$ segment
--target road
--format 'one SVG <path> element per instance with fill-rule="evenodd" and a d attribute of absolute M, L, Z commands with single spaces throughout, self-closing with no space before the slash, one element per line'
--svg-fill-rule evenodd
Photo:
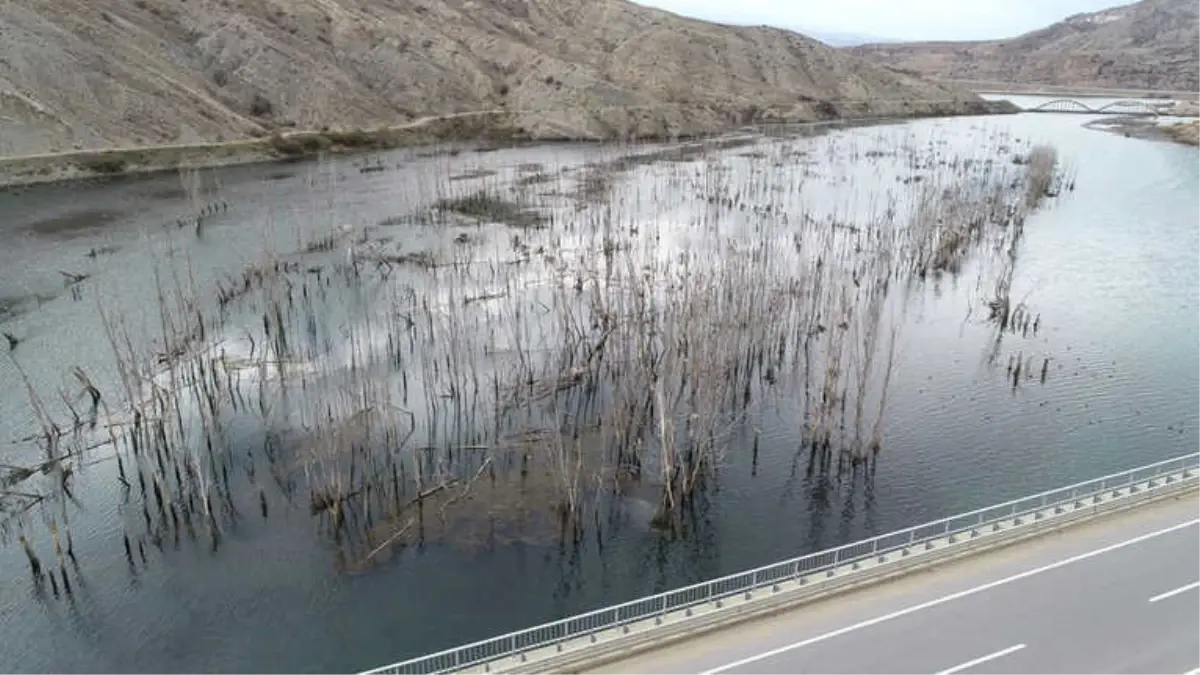
<path fill-rule="evenodd" d="M 749 622 L 599 668 L 598 673 L 1194 673 L 1200 665 L 1200 503 L 1194 494 L 1117 514 L 990 553 L 986 553 L 756 621 Z"/>

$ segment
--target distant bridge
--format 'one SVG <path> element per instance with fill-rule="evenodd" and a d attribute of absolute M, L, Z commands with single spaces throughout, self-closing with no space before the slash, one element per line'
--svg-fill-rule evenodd
<path fill-rule="evenodd" d="M 1172 106 L 1174 102 L 1168 102 L 1156 104 L 1141 100 L 1118 100 L 1094 107 L 1075 99 L 1054 99 L 1025 110 L 1025 112 L 1094 114 L 1108 114 L 1154 116 L 1170 114 L 1164 110 Z"/>

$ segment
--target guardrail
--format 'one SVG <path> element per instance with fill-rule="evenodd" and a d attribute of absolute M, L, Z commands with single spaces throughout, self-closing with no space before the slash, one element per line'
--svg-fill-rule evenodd
<path fill-rule="evenodd" d="M 507 658 L 516 658 L 523 664 L 525 653 L 554 646 L 582 638 L 594 644 L 597 635 L 606 632 L 628 633 L 630 625 L 645 622 L 660 624 L 668 614 L 683 613 L 691 617 L 692 609 L 708 605 L 720 609 L 722 601 L 744 595 L 748 600 L 759 589 L 777 590 L 781 582 L 824 576 L 833 577 L 841 567 L 853 570 L 886 563 L 890 555 L 908 556 L 913 550 L 927 550 L 982 536 L 990 527 L 993 531 L 1022 526 L 1024 518 L 1036 523 L 1048 511 L 1060 513 L 1084 507 L 1085 502 L 1100 503 L 1107 495 L 1128 496 L 1143 490 L 1154 490 L 1200 479 L 1200 453 L 1194 453 L 1063 487 L 799 557 L 571 617 L 371 670 L 367 672 L 421 674 L 452 672 L 478 667 Z"/>

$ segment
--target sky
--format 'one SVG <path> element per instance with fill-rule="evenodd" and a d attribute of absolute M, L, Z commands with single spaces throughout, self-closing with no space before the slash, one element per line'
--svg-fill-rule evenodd
<path fill-rule="evenodd" d="M 1096 11 L 1124 3 L 1120 0 L 634 0 L 640 4 L 657 7 L 688 16 L 727 23 L 775 26 L 800 31 L 851 34 L 897 41 L 924 40 L 974 40 L 1007 38 L 1044 27 L 1077 13 Z"/>

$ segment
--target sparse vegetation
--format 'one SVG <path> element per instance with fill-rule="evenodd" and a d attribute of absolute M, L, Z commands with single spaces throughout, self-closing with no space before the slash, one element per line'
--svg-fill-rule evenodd
<path fill-rule="evenodd" d="M 438 200 L 434 205 L 437 209 L 466 216 L 482 222 L 500 223 L 523 228 L 540 226 L 546 222 L 546 218 L 532 209 L 525 208 L 518 204 L 507 200 L 494 193 L 484 190 L 460 197 L 451 197 Z"/>
<path fill-rule="evenodd" d="M 257 117 L 270 117 L 274 112 L 274 106 L 270 100 L 262 94 L 255 94 L 250 104 L 250 114 Z M 223 86 L 219 81 L 219 86 Z"/>
<path fill-rule="evenodd" d="M 315 155 L 322 152 L 352 152 L 368 150 L 381 150 L 395 147 L 401 143 L 405 136 L 394 129 L 383 128 L 375 130 L 328 130 L 317 132 L 296 132 L 287 134 L 277 133 L 271 136 L 269 140 L 272 148 L 282 155 L 290 157 Z"/>
<path fill-rule="evenodd" d="M 81 158 L 76 164 L 82 169 L 92 173 L 104 175 L 110 175 L 119 174 L 125 171 L 127 165 L 125 160 L 119 157 L 101 156 L 92 156 Z"/>
<path fill-rule="evenodd" d="M 270 147 L 284 157 L 299 157 L 313 155 L 331 148 L 332 144 L 328 137 L 323 135 L 287 136 L 277 133 L 269 137 Z"/>

